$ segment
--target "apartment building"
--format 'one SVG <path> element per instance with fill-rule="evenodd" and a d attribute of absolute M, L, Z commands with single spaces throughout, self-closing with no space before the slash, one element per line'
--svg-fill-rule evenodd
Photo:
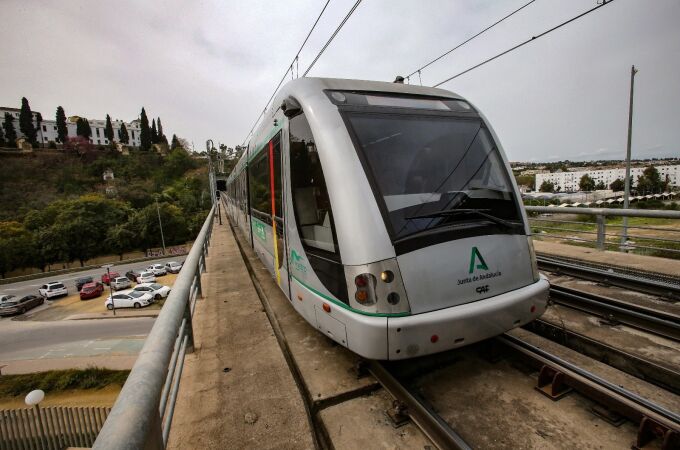
<path fill-rule="evenodd" d="M 585 175 L 589 175 L 597 185 L 600 181 L 607 187 L 617 179 L 625 180 L 625 168 L 610 168 L 601 170 L 584 170 L 565 172 L 542 173 L 536 174 L 536 181 L 535 188 L 537 191 L 545 180 L 555 185 L 555 189 L 564 192 L 576 192 L 580 190 L 579 185 L 581 178 Z M 654 165 L 659 172 L 662 179 L 668 178 L 671 186 L 675 187 L 680 186 L 680 165 Z M 648 166 L 642 166 L 638 167 L 631 167 L 631 174 L 633 181 L 633 186 L 637 186 L 637 180 Z"/>

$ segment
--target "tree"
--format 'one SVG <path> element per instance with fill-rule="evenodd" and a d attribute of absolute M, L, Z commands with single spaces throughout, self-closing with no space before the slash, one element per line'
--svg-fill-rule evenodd
<path fill-rule="evenodd" d="M 579 188 L 583 191 L 590 191 L 594 190 L 595 186 L 595 181 L 588 174 L 584 174 L 581 178 L 579 182 Z"/>
<path fill-rule="evenodd" d="M 38 132 L 39 131 L 40 131 L 43 118 L 40 112 L 36 112 L 36 137 Z M 37 144 L 37 141 L 36 142 Z"/>
<path fill-rule="evenodd" d="M 173 150 L 181 146 L 180 145 L 178 138 L 174 133 L 173 135 L 171 145 L 171 150 Z"/>
<path fill-rule="evenodd" d="M 27 99 L 24 96 L 22 99 L 22 104 L 19 119 L 20 130 L 31 144 L 36 144 L 36 137 L 37 131 L 34 125 L 32 113 Z"/>
<path fill-rule="evenodd" d="M 7 273 L 12 270 L 23 267 L 27 264 L 31 245 L 31 234 L 18 222 L 12 221 L 10 222 L 0 222 L 0 275 L 4 278 Z"/>
<path fill-rule="evenodd" d="M 90 125 L 88 119 L 84 118 L 79 118 L 77 122 L 77 134 L 78 136 L 82 136 L 83 138 L 88 139 L 91 137 L 92 133 Z"/>
<path fill-rule="evenodd" d="M 544 180 L 539 188 L 540 193 L 541 192 L 552 192 L 556 189 L 554 183 Z"/>
<path fill-rule="evenodd" d="M 4 132 L 5 136 L 5 140 L 7 141 L 10 146 L 15 146 L 15 142 L 17 138 L 17 134 L 14 127 L 13 118 L 10 113 L 5 113 L 3 125 Z"/>
<path fill-rule="evenodd" d="M 109 114 L 107 114 L 106 117 L 106 123 L 104 133 L 105 137 L 108 139 L 110 144 L 113 145 L 114 143 L 114 133 L 113 128 Z"/>
<path fill-rule="evenodd" d="M 606 188 L 606 186 L 603 181 L 599 181 L 596 185 L 595 188 L 597 190 L 605 190 Z"/>
<path fill-rule="evenodd" d="M 625 183 L 623 179 L 617 178 L 617 179 L 613 181 L 610 185 L 610 189 L 615 192 L 619 192 L 624 190 L 625 188 Z"/>
<path fill-rule="evenodd" d="M 120 128 L 118 132 L 119 141 L 124 144 L 128 144 L 129 142 L 129 137 L 127 129 L 125 123 L 122 123 Z"/>
<path fill-rule="evenodd" d="M 148 151 L 151 146 L 151 138 L 148 120 L 146 113 L 144 108 L 142 108 L 140 119 L 140 145 L 142 150 Z"/>
<path fill-rule="evenodd" d="M 0 147 L 5 147 L 6 145 L 5 139 L 4 137 L 4 133 L 2 129 L 2 127 L 0 127 Z"/>
<path fill-rule="evenodd" d="M 650 193 L 655 193 L 662 192 L 667 188 L 667 184 L 661 177 L 657 169 L 653 166 L 649 166 L 643 171 L 643 175 L 639 176 L 637 186 L 638 191 Z"/>
<path fill-rule="evenodd" d="M 58 138 L 58 142 L 65 143 L 68 136 L 68 130 L 66 122 L 66 116 L 63 107 L 58 106 L 56 113 L 56 122 Z"/>
<path fill-rule="evenodd" d="M 158 142 L 167 144 L 167 139 L 164 134 L 160 117 L 158 117 L 157 120 L 157 124 Z"/>
<path fill-rule="evenodd" d="M 153 144 L 157 144 L 159 142 L 159 138 L 157 130 L 156 125 L 155 119 L 152 119 L 151 136 L 151 141 Z"/>

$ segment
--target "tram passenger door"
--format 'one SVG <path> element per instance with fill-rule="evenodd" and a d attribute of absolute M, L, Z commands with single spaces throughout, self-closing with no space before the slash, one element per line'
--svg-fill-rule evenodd
<path fill-rule="evenodd" d="M 269 143 L 270 185 L 272 213 L 272 239 L 274 259 L 274 270 L 276 282 L 290 300 L 289 274 L 287 256 L 287 246 L 285 229 L 284 190 L 284 181 L 282 149 L 282 132 L 280 131 Z"/>

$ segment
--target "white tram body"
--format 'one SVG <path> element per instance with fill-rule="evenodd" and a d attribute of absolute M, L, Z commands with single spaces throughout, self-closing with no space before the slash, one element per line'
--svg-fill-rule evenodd
<path fill-rule="evenodd" d="M 287 83 L 278 94 L 227 181 L 226 203 L 230 220 L 247 238 L 297 312 L 321 332 L 363 357 L 382 360 L 405 359 L 438 352 L 484 340 L 532 321 L 543 313 L 547 304 L 549 283 L 538 271 L 526 215 L 508 163 L 497 137 L 483 115 L 470 102 L 449 91 L 426 87 L 383 82 L 314 78 L 301 78 Z"/>

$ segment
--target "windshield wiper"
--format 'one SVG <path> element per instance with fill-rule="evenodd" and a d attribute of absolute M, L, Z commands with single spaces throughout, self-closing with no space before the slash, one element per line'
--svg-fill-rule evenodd
<path fill-rule="evenodd" d="M 508 228 L 514 228 L 520 226 L 520 223 L 512 222 L 498 217 L 488 213 L 489 209 L 464 209 L 453 209 L 435 212 L 426 214 L 411 216 L 404 218 L 407 220 L 425 218 L 450 217 L 455 215 L 472 214 L 476 214 L 485 218 L 497 224 L 503 225 Z"/>

